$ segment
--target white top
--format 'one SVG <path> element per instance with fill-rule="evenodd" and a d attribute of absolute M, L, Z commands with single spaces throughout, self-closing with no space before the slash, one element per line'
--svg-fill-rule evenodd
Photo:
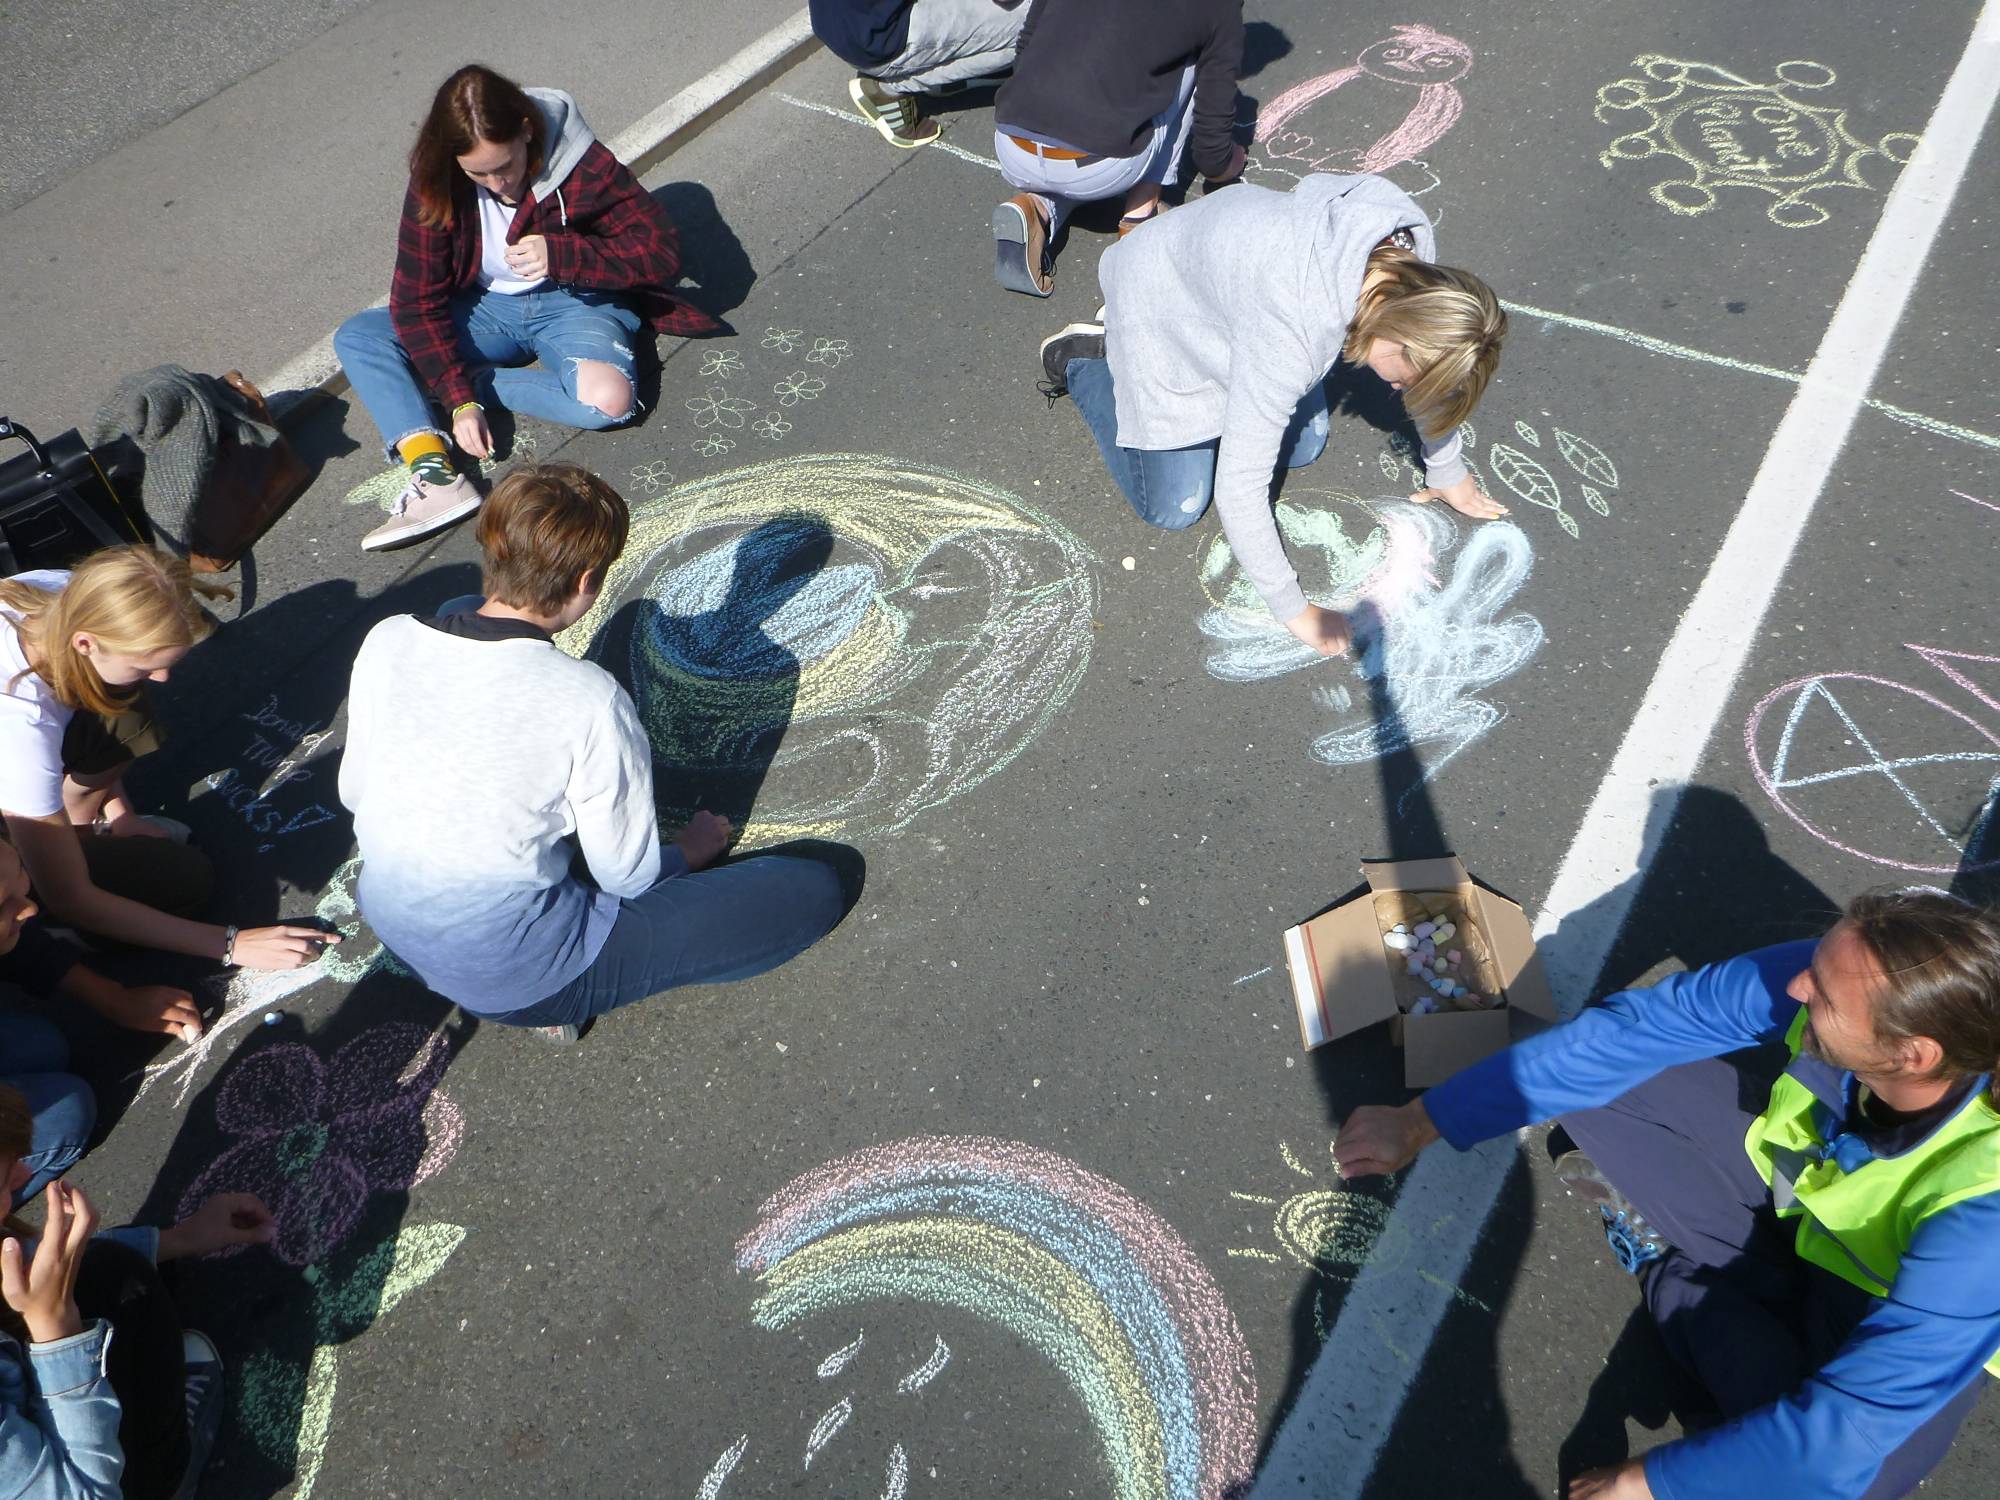
<path fill-rule="evenodd" d="M 628 694 L 604 668 L 570 657 L 545 638 L 471 639 L 400 614 L 372 628 L 353 666 L 338 793 L 351 812 L 363 867 L 357 890 L 359 905 L 377 935 L 435 991 L 479 1014 L 516 1010 L 561 989 L 597 956 L 625 897 L 640 895 L 661 877 L 661 854 L 652 787 L 651 750 Z M 594 886 L 570 872 L 580 851 Z"/>
<path fill-rule="evenodd" d="M 0 608 L 0 810 L 22 817 L 46 817 L 63 811 L 63 738 L 75 711 L 57 700 L 42 677 L 28 669 L 23 643 L 16 626 L 20 616 Z M 60 570 L 41 570 L 15 575 L 10 581 L 57 593 L 68 583 L 70 573 Z"/>
<path fill-rule="evenodd" d="M 508 205 L 483 186 L 476 189 L 480 220 L 481 242 L 481 268 L 478 279 L 483 288 L 502 295 L 516 295 L 535 290 L 545 284 L 546 278 L 527 280 L 516 275 L 506 261 L 507 238 L 519 205 Z"/>

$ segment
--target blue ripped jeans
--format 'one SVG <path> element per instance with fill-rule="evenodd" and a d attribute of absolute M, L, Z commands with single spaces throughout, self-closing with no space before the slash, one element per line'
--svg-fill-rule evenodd
<path fill-rule="evenodd" d="M 474 289 L 456 296 L 450 305 L 461 351 L 468 361 L 475 397 L 484 404 L 575 428 L 602 429 L 618 425 L 640 414 L 636 396 L 628 413 L 615 419 L 576 398 L 578 361 L 599 361 L 617 369 L 636 390 L 636 349 L 643 325 L 640 316 L 608 294 L 553 288 L 509 296 Z M 334 347 L 354 390 L 380 432 L 391 459 L 400 440 L 423 431 L 450 438 L 427 391 L 396 334 L 389 309 L 378 306 L 352 316 L 335 332 Z"/>
<path fill-rule="evenodd" d="M 1118 444 L 1113 376 L 1107 359 L 1077 359 L 1070 361 L 1065 374 L 1069 393 L 1096 440 L 1108 470 L 1137 515 L 1151 526 L 1172 530 L 1185 529 L 1199 520 L 1212 501 L 1218 440 L 1170 450 L 1126 448 Z M 1327 442 L 1329 420 L 1324 385 L 1317 382 L 1297 406 L 1280 447 L 1281 462 L 1287 469 L 1307 466 L 1320 457 Z"/>

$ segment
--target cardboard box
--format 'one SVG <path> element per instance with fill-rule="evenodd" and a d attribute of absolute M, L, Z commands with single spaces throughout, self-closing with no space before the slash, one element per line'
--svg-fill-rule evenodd
<path fill-rule="evenodd" d="M 1406 1084 L 1426 1087 L 1556 1020 L 1554 1002 L 1523 910 L 1516 904 L 1474 883 L 1456 855 L 1427 860 L 1362 862 L 1368 890 L 1285 932 L 1285 949 L 1304 1046 L 1309 1050 L 1382 1020 L 1394 1022 L 1393 1038 L 1404 1050 Z M 1472 931 L 1449 942 L 1463 951 L 1469 987 L 1499 1001 L 1490 1008 L 1408 1015 L 1407 1005 L 1426 990 L 1409 976 L 1404 955 L 1385 946 L 1383 936 L 1424 893 L 1437 893 L 1458 904 Z"/>

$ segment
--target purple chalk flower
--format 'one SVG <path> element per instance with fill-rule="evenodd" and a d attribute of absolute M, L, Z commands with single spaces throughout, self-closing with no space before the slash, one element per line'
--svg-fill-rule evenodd
<path fill-rule="evenodd" d="M 217 1125 L 240 1139 L 197 1178 L 180 1201 L 184 1217 L 214 1193 L 255 1192 L 271 1210 L 278 1230 L 270 1249 L 288 1265 L 307 1266 L 339 1246 L 352 1233 L 373 1193 L 404 1190 L 440 1171 L 455 1153 L 463 1127 L 462 1114 L 437 1088 L 451 1054 L 439 1037 L 418 1024 L 398 1022 L 376 1026 L 349 1041 L 324 1062 L 307 1044 L 287 1043 L 255 1052 L 228 1075 L 216 1096 Z"/>

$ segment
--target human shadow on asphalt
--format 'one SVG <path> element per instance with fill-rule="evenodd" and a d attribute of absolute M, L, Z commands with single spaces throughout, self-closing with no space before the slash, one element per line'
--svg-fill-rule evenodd
<path fill-rule="evenodd" d="M 186 1325 L 209 1334 L 222 1352 L 228 1375 L 228 1413 L 201 1490 L 207 1496 L 266 1497 L 315 1475 L 330 1434 L 342 1428 L 341 1351 L 445 1267 L 466 1231 L 450 1222 L 409 1220 L 410 1190 L 451 1167 L 463 1131 L 462 1116 L 438 1085 L 479 1024 L 394 969 L 375 966 L 358 981 L 329 1018 L 309 1032 L 297 1015 L 245 1032 L 217 1075 L 190 1101 L 138 1221 L 170 1225 L 215 1192 L 255 1192 L 273 1212 L 278 1230 L 273 1243 L 216 1257 L 169 1263 L 167 1274 Z"/>
<path fill-rule="evenodd" d="M 742 305 L 755 285 L 758 274 L 738 236 L 722 216 L 710 188 L 698 182 L 680 180 L 651 190 L 651 196 L 665 211 L 679 232 L 684 283 L 675 294 L 719 320 Z"/>
<path fill-rule="evenodd" d="M 821 518 L 783 513 L 743 532 L 721 532 L 706 549 L 681 551 L 655 566 L 634 570 L 590 653 L 630 691 L 654 750 L 654 796 L 663 831 L 679 829 L 698 808 L 720 813 L 741 828 L 751 819 L 769 771 L 789 728 L 800 682 L 800 652 L 817 655 L 822 632 L 838 629 L 841 601 L 813 587 L 833 554 L 834 536 Z"/>

